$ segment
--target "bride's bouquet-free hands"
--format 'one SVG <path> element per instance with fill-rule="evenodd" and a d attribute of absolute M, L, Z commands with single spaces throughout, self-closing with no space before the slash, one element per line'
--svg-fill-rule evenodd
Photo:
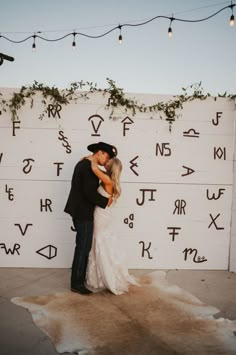
<path fill-rule="evenodd" d="M 109 191 L 109 187 L 107 187 L 112 185 L 112 182 L 110 178 L 107 174 L 106 171 L 101 170 L 99 167 L 97 162 L 93 159 L 91 159 L 91 168 L 94 173 L 100 180 L 103 186 L 106 191 L 106 192 L 110 193 Z M 113 202 L 113 197 L 111 193 L 110 195 L 108 198 L 108 202 L 107 207 L 109 207 L 111 206 Z"/>
<path fill-rule="evenodd" d="M 96 170 L 97 172 L 97 169 L 99 169 L 97 162 L 95 162 L 92 158 L 91 160 L 91 168 L 95 174 Z"/>

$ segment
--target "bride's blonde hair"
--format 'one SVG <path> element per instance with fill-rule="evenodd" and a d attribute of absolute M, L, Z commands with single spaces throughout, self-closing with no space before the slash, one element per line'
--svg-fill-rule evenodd
<path fill-rule="evenodd" d="M 121 193 L 120 178 L 121 173 L 122 169 L 122 164 L 120 160 L 118 158 L 114 157 L 115 158 L 110 159 L 108 168 L 107 173 L 110 177 L 112 181 L 113 185 L 113 196 L 116 201 L 119 197 Z"/>

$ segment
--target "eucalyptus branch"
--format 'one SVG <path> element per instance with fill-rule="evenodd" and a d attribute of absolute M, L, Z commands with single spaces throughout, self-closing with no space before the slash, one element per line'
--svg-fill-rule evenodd
<path fill-rule="evenodd" d="M 47 107 L 48 103 L 52 103 L 54 105 L 67 105 L 72 102 L 77 102 L 79 99 L 88 100 L 91 94 L 98 92 L 102 92 L 105 95 L 109 94 L 111 110 L 110 118 L 113 118 L 115 107 L 123 108 L 127 112 L 131 112 L 134 117 L 137 112 L 151 113 L 155 112 L 160 114 L 160 118 L 168 121 L 170 132 L 173 123 L 178 116 L 178 111 L 181 110 L 186 102 L 190 102 L 194 100 L 204 100 L 212 96 L 208 93 L 204 94 L 201 82 L 193 84 L 186 88 L 182 88 L 182 93 L 165 102 L 158 102 L 152 105 L 138 104 L 138 101 L 133 99 L 127 98 L 122 88 L 117 87 L 115 82 L 111 79 L 107 78 L 108 88 L 104 89 L 98 88 L 96 83 L 85 81 L 74 82 L 70 84 L 69 88 L 61 90 L 54 86 L 50 87 L 36 81 L 30 86 L 22 86 L 19 92 L 14 92 L 9 100 L 3 98 L 2 92 L 0 95 L 0 108 L 6 113 L 9 109 L 13 121 L 17 119 L 20 109 L 25 105 L 28 100 L 30 101 L 30 107 L 33 108 L 35 95 L 39 93 L 43 97 L 41 101 L 44 107 L 44 109 L 39 118 L 42 119 L 47 112 Z M 235 100 L 236 94 L 228 94 L 226 92 L 223 94 L 219 94 L 213 97 L 214 101 L 218 97 L 222 97 Z M 192 90 L 191 94 L 188 93 Z"/>

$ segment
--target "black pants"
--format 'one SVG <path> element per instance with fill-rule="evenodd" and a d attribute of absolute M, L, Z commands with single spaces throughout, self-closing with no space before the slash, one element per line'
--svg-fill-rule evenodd
<path fill-rule="evenodd" d="M 77 232 L 76 237 L 76 246 L 74 252 L 74 256 L 72 265 L 71 282 L 71 287 L 75 288 L 79 286 L 84 284 L 86 276 L 86 272 L 88 261 L 89 253 L 91 249 L 92 245 L 93 231 L 93 221 L 83 221 L 81 222 L 73 218 L 73 222 Z"/>

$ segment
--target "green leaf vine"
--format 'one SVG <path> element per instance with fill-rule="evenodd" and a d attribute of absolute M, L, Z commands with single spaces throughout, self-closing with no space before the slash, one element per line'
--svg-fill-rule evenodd
<path fill-rule="evenodd" d="M 39 92 L 41 95 L 44 109 L 38 118 L 43 119 L 43 118 L 47 112 L 47 107 L 49 103 L 56 105 L 67 105 L 72 102 L 76 102 L 80 99 L 86 100 L 90 98 L 90 94 L 97 92 L 102 92 L 104 95 L 109 94 L 111 111 L 110 118 L 114 118 L 114 112 L 115 108 L 121 108 L 126 112 L 130 112 L 134 117 L 137 112 L 150 113 L 159 113 L 161 119 L 165 119 L 169 125 L 169 130 L 171 131 L 172 125 L 178 116 L 178 110 L 184 109 L 183 108 L 184 103 L 193 101 L 194 100 L 204 100 L 209 97 L 213 97 L 215 101 L 219 97 L 234 99 L 236 98 L 236 94 L 227 94 L 227 92 L 213 96 L 208 93 L 204 94 L 201 82 L 191 85 L 186 88 L 182 88 L 182 93 L 165 102 L 161 101 L 151 105 L 139 104 L 138 101 L 127 97 L 122 88 L 117 87 L 115 82 L 107 77 L 108 88 L 102 89 L 98 88 L 96 83 L 85 81 L 74 82 L 70 84 L 69 88 L 61 90 L 54 86 L 50 87 L 36 81 L 31 86 L 22 86 L 18 92 L 14 92 L 8 100 L 4 98 L 2 93 L 0 93 L 0 107 L 5 113 L 9 110 L 13 121 L 19 118 L 19 112 L 29 99 L 31 109 L 33 108 L 35 96 Z M 188 93 L 192 90 L 191 94 Z"/>

